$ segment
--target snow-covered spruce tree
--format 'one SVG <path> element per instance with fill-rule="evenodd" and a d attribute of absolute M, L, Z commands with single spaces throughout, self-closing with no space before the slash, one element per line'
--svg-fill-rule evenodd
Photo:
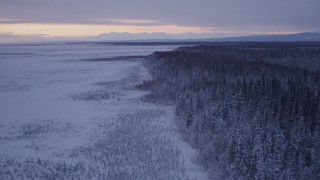
<path fill-rule="evenodd" d="M 212 178 L 231 179 L 315 179 L 319 176 L 319 166 L 320 158 L 319 154 L 320 104 L 320 46 L 312 44 L 240 44 L 217 45 L 179 48 L 170 52 L 155 52 L 144 62 L 153 78 L 152 82 L 151 93 L 174 102 L 176 106 L 176 119 L 183 137 L 199 151 L 199 160 L 208 171 Z"/>

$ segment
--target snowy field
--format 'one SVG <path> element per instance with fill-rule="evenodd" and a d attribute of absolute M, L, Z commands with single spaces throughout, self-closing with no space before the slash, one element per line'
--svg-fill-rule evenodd
<path fill-rule="evenodd" d="M 205 173 L 192 159 L 196 153 L 190 146 L 182 141 L 174 123 L 174 107 L 145 103 L 140 99 L 149 92 L 137 90 L 136 85 L 150 77 L 142 63 L 143 57 L 155 51 L 173 50 L 177 46 L 119 46 L 91 44 L 44 44 L 42 45 L 22 45 L 0 46 L 0 179 L 122 179 L 207 179 Z"/>

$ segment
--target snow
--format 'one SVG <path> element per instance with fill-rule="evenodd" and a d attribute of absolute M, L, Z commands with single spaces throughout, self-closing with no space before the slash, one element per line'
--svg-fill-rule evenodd
<path fill-rule="evenodd" d="M 59 178 L 99 179 L 106 176 L 110 178 L 129 177 L 133 179 L 166 179 L 170 178 L 183 179 L 187 177 L 191 179 L 207 179 L 205 171 L 193 161 L 196 151 L 181 138 L 174 122 L 174 107 L 141 102 L 140 97 L 148 93 L 134 89 L 135 85 L 150 77 L 147 71 L 142 64 L 142 59 L 134 56 L 146 56 L 154 51 L 169 50 L 176 48 L 175 46 L 117 46 L 89 44 L 49 44 L 43 45 L 0 46 L 0 168 L 0 178 L 43 177 L 53 176 L 48 171 L 64 163 L 70 168 L 83 167 L 80 172 L 61 173 L 60 169 L 56 169 Z M 115 60 L 101 61 L 89 61 L 101 58 L 115 58 Z M 136 58 L 116 60 L 120 56 L 132 56 Z M 38 166 L 35 163 L 38 158 L 40 164 L 47 161 L 47 165 Z M 128 167 L 119 166 L 123 161 Z M 134 142 L 129 141 L 130 137 L 135 137 Z M 142 153 L 142 159 L 135 151 Z M 147 159 L 151 152 L 152 158 Z M 26 176 L 32 171 L 33 175 Z M 172 172 L 167 174 L 171 167 Z M 168 160 L 162 162 L 161 158 Z M 30 159 L 35 161 L 30 163 Z M 155 168 L 159 172 L 154 172 Z"/>

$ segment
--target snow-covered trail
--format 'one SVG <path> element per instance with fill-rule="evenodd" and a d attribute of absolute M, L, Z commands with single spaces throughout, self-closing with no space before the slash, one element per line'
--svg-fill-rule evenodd
<path fill-rule="evenodd" d="M 13 47 L 15 52 L 11 54 L 1 53 L 0 72 L 0 179 L 146 179 L 207 179 L 203 170 L 192 162 L 195 151 L 183 141 L 178 132 L 174 122 L 174 107 L 142 102 L 140 98 L 149 92 L 137 90 L 135 86 L 150 77 L 142 63 L 142 59 L 134 58 L 124 60 L 112 59 L 101 61 L 101 57 L 146 55 L 154 50 L 143 47 L 118 47 L 107 50 L 95 46 L 82 48 L 71 46 L 55 46 L 53 50 L 51 46 L 38 48 L 30 47 L 22 47 L 28 54 L 24 54 L 17 47 Z M 98 61 L 81 61 L 88 59 L 98 59 Z M 169 49 L 173 47 L 156 47 L 160 49 Z"/>

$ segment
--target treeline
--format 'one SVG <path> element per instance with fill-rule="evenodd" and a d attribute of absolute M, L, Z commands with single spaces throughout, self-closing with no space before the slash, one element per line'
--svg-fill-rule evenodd
<path fill-rule="evenodd" d="M 176 109 L 176 120 L 183 136 L 199 153 L 198 160 L 207 169 L 211 179 L 320 179 L 320 73 L 316 68 L 320 63 L 318 47 L 299 48 L 295 46 L 275 47 L 242 47 L 241 46 L 203 46 L 182 48 L 169 52 L 155 52 L 144 62 L 153 79 L 141 86 L 149 86 L 151 90 L 149 97 L 156 99 L 164 98 L 175 103 Z M 310 61 L 303 58 L 312 56 L 317 60 L 311 71 L 309 65 L 305 66 Z M 291 61 L 298 58 L 302 63 L 295 64 Z M 287 60 L 282 60 L 285 55 Z M 287 67 L 285 62 L 290 62 Z"/>
<path fill-rule="evenodd" d="M 177 51 L 186 51 L 196 53 L 194 52 L 202 53 L 202 56 L 206 56 L 207 58 L 222 59 L 232 59 L 254 61 L 262 61 L 273 64 L 279 64 L 287 66 L 305 68 L 316 71 L 320 71 L 320 43 L 299 43 L 294 44 L 290 43 L 283 44 L 279 43 L 239 43 L 231 44 L 229 43 L 216 46 L 201 46 L 201 48 L 183 47 L 177 49 Z"/>

